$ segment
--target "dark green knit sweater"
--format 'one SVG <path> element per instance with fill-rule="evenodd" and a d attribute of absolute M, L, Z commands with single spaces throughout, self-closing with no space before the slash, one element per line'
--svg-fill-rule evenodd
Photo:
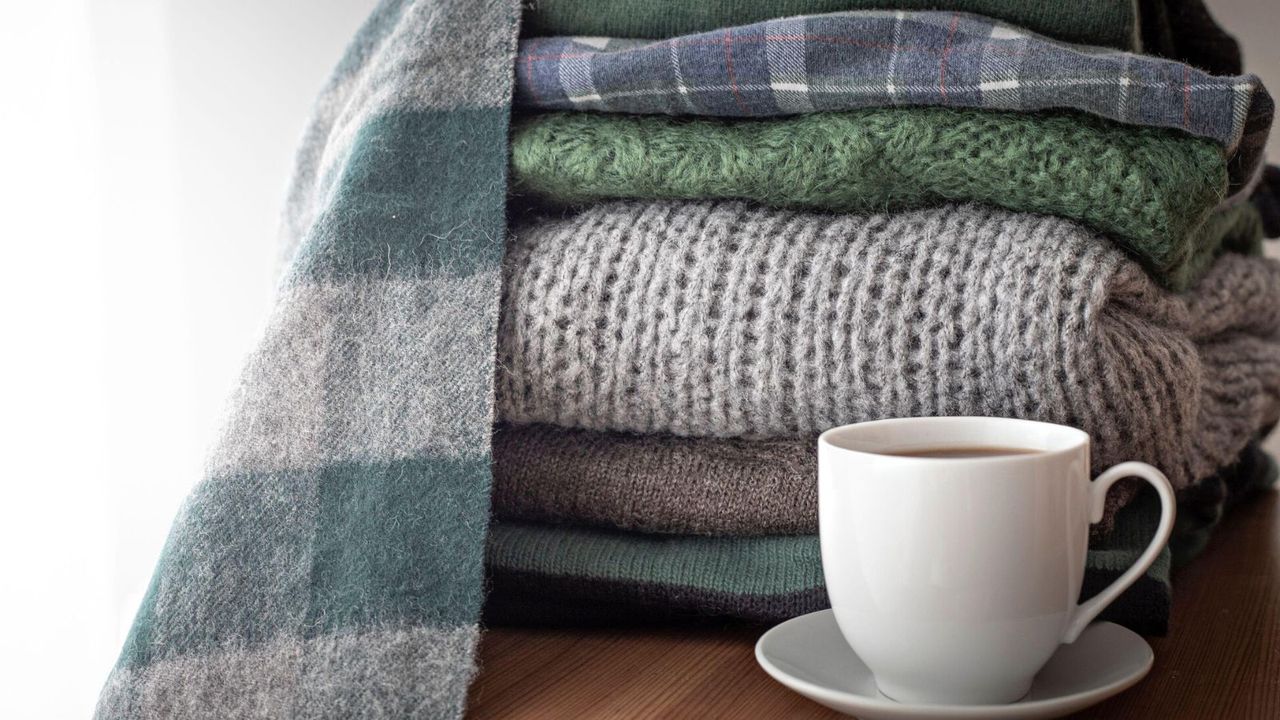
<path fill-rule="evenodd" d="M 948 10 L 986 15 L 1059 40 L 1147 53 L 1184 61 L 1216 74 L 1240 73 L 1240 53 L 1237 43 L 1214 20 L 1200 0 L 1074 0 L 1067 2 L 1033 2 L 1026 0 L 768 0 L 536 0 L 527 4 L 522 27 L 524 36 L 579 35 L 642 38 L 664 38 L 789 16 L 853 10 L 893 9 L 912 10 Z"/>
<path fill-rule="evenodd" d="M 1133 0 L 1072 0 L 1068 2 L 1026 2 L 1022 0 L 896 0 L 888 4 L 882 0 L 535 0 L 525 12 L 522 33 L 527 36 L 554 35 L 586 35 L 643 38 L 664 38 L 788 16 L 855 10 L 886 9 L 921 10 L 951 10 L 974 13 L 996 18 L 1057 39 L 1129 50 L 1139 49 L 1139 13 Z"/>

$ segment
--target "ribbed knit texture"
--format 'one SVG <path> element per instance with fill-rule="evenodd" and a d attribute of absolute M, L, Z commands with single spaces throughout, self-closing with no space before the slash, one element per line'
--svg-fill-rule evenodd
<path fill-rule="evenodd" d="M 772 622 L 826 607 L 816 535 L 741 538 L 650 535 L 538 524 L 502 523 L 491 533 L 487 559 L 491 588 L 485 613 L 489 621 L 568 624 L 633 622 L 676 617 L 730 616 Z M 1169 614 L 1169 567 L 1188 562 L 1205 546 L 1223 512 L 1245 497 L 1276 482 L 1276 462 L 1252 442 L 1236 461 L 1201 484 L 1205 491 L 1184 493 L 1178 504 L 1178 521 L 1169 548 L 1140 580 L 1107 610 L 1103 617 L 1146 633 L 1162 633 Z M 1159 517 L 1159 504 L 1148 488 L 1134 502 L 1119 513 L 1113 530 L 1090 540 L 1082 596 L 1091 596 L 1128 569 L 1150 540 Z"/>
<path fill-rule="evenodd" d="M 964 11 L 993 17 L 1060 40 L 1143 52 L 1186 62 L 1219 75 L 1239 73 L 1242 65 L 1238 43 L 1217 24 L 1200 0 L 1074 0 L 1070 2 L 1029 2 L 1025 0 L 898 0 L 891 5 L 894 9 Z M 625 0 L 538 0 L 527 7 L 522 32 L 526 36 L 552 35 L 613 36 L 639 38 L 660 38 L 795 15 L 863 9 L 885 9 L 889 6 L 879 0 Z"/>
<path fill-rule="evenodd" d="M 814 534 L 818 532 L 817 445 L 815 437 L 769 440 L 678 437 L 672 435 L 599 432 L 536 424 L 498 427 L 493 443 L 494 461 L 493 513 L 498 520 L 578 525 L 618 530 L 687 535 L 727 535 Z M 1214 506 L 1218 515 L 1196 514 L 1194 523 L 1217 521 L 1226 489 L 1222 479 L 1237 474 L 1256 475 L 1236 467 L 1242 463 L 1271 463 L 1253 442 L 1233 464 L 1183 489 L 1180 498 L 1205 498 L 1192 506 Z M 1123 482 L 1109 491 L 1103 519 L 1090 528 L 1097 533 L 1111 530 L 1115 515 L 1145 484 Z M 1093 467 L 1095 475 L 1107 467 Z"/>
<path fill-rule="evenodd" d="M 493 513 L 500 520 L 570 523 L 647 532 L 719 535 L 746 535 L 812 533 L 817 531 L 817 437 L 771 440 L 691 438 L 660 434 L 639 435 L 567 429 L 547 425 L 499 426 L 493 438 L 494 466 Z"/>
<path fill-rule="evenodd" d="M 1262 258 L 1225 254 L 1193 292 L 1182 297 L 1162 290 L 1135 264 L 1104 240 L 1066 220 L 967 206 L 892 215 L 832 216 L 749 208 L 739 203 L 612 203 L 520 230 L 510 242 L 499 336 L 498 413 L 506 421 L 617 431 L 713 437 L 803 437 L 840 424 L 879 418 L 927 415 L 993 415 L 1042 420 L 1078 426 L 1091 434 L 1096 467 L 1134 458 L 1158 464 L 1179 488 L 1228 464 L 1259 429 L 1275 421 L 1280 400 L 1280 266 Z"/>
<path fill-rule="evenodd" d="M 571 620 L 578 607 L 592 604 L 605 605 L 617 616 L 719 615 L 771 623 L 827 607 L 817 535 L 736 537 L 663 536 L 595 530 L 563 526 L 499 523 L 491 531 L 486 561 L 492 587 L 485 613 L 492 620 Z M 1086 594 L 1093 592 L 1127 569 L 1149 542 L 1159 516 L 1158 504 L 1148 495 L 1123 510 L 1112 533 L 1093 541 L 1086 562 Z M 1108 613 L 1107 618 L 1150 632 L 1162 632 L 1168 614 L 1170 561 L 1167 549 L 1139 583 Z"/>
<path fill-rule="evenodd" d="M 1024 0 L 898 0 L 888 4 L 880 0 L 539 0 L 526 7 L 522 32 L 525 36 L 556 35 L 605 36 L 640 38 L 660 38 L 797 15 L 856 10 L 953 10 L 991 16 L 1057 39 L 1129 50 L 1139 49 L 1137 5 L 1131 0 L 1073 0 L 1069 2 L 1028 2 Z"/>
<path fill-rule="evenodd" d="M 1117 125 L 1077 114 L 1042 115 L 916 107 L 822 113 L 749 122 L 564 113 L 528 117 L 515 123 L 512 139 L 513 181 L 517 189 L 562 203 L 579 204 L 609 198 L 666 199 L 742 198 L 771 206 L 861 212 L 927 207 L 950 201 L 980 201 L 1013 210 L 1045 213 L 1083 221 L 1135 253 L 1159 276 L 1177 276 L 1194 253 L 1200 227 L 1223 196 L 1227 180 L 1225 161 L 1215 144 L 1171 131 Z"/>

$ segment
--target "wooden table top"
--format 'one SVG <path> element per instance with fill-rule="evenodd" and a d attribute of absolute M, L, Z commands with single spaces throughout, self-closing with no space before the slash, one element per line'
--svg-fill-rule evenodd
<path fill-rule="evenodd" d="M 480 652 L 481 672 L 471 691 L 470 718 L 830 718 L 845 717 L 795 694 L 770 678 L 755 664 L 753 647 L 764 627 L 727 624 L 721 628 L 585 630 L 495 629 L 485 633 Z M 1170 636 L 1149 639 L 1155 651 L 1155 665 L 1147 678 L 1131 690 L 1072 717 L 1096 719 L 1119 718 L 1280 719 L 1280 495 L 1272 491 L 1239 507 L 1226 519 L 1204 554 L 1176 577 Z"/>

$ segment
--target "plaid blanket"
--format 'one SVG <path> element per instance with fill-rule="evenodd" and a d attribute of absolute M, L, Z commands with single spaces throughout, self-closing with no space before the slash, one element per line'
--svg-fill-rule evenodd
<path fill-rule="evenodd" d="M 130 636 L 99 700 L 98 718 L 441 718 L 461 715 L 471 674 L 483 589 L 483 550 L 488 522 L 495 338 L 505 223 L 506 163 L 512 63 L 516 52 L 519 0 L 393 0 L 382 3 L 358 34 L 322 95 L 299 157 L 286 226 L 299 242 L 268 327 L 244 374 L 227 426 L 201 481 L 179 514 Z"/>
<path fill-rule="evenodd" d="M 962 13 L 865 11 L 786 18 L 657 41 L 579 37 L 532 38 L 521 41 L 516 71 L 516 104 L 528 108 L 729 117 L 768 116 L 898 105 L 933 105 L 1023 111 L 1071 109 L 1130 124 L 1179 129 L 1219 144 L 1227 155 L 1234 188 L 1241 188 L 1258 172 L 1275 104 L 1256 76 L 1217 77 L 1176 61 L 1056 41 L 986 17 Z"/>

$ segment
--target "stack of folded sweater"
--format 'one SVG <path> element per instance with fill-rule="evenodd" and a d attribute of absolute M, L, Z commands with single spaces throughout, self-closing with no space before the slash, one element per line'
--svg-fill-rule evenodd
<path fill-rule="evenodd" d="M 1160 466 L 1179 490 L 1182 510 L 1172 549 L 1105 616 L 1149 633 L 1163 631 L 1169 611 L 1169 566 L 1195 555 L 1227 503 L 1275 480 L 1276 468 L 1257 441 L 1280 417 L 1280 266 L 1259 256 L 1262 237 L 1277 230 L 1261 158 L 1273 104 L 1256 77 L 1241 75 L 1237 46 L 1194 0 L 1028 4 L 993 0 L 875 3 L 852 0 L 720 0 L 710 3 L 543 0 L 527 11 L 516 65 L 511 180 L 519 205 L 508 242 L 499 330 L 493 501 L 487 613 L 492 621 L 557 622 L 716 615 L 771 621 L 826 607 L 816 533 L 816 434 L 831 426 L 886 417 L 929 415 L 1011 416 L 1074 425 L 1092 434 L 1094 470 L 1131 458 Z M 1147 545 L 1159 513 L 1154 499 L 1122 483 L 1091 540 L 1085 594 L 1114 580 Z"/>
<path fill-rule="evenodd" d="M 772 621 L 826 605 L 816 538 L 814 435 L 829 426 L 889 416 L 979 414 L 1075 424 L 1092 434 L 1094 468 L 1131 458 L 1159 465 L 1178 488 L 1181 510 L 1171 550 L 1110 611 L 1110 617 L 1151 632 L 1166 624 L 1170 565 L 1196 554 L 1226 507 L 1276 475 L 1256 441 L 1280 416 L 1280 267 L 1258 256 L 1261 237 L 1280 233 L 1279 171 L 1261 166 L 1272 101 L 1197 0 L 894 0 L 769 0 L 383 0 L 363 26 L 322 92 L 299 153 L 283 227 L 290 258 L 270 320 L 248 362 L 204 476 L 181 509 L 98 707 L 98 718 L 460 718 L 473 672 L 482 606 L 492 619 L 577 622 L 716 615 Z M 1153 498 L 1118 485 L 1090 543 L 1085 593 L 1116 577 L 1153 533 Z"/>

